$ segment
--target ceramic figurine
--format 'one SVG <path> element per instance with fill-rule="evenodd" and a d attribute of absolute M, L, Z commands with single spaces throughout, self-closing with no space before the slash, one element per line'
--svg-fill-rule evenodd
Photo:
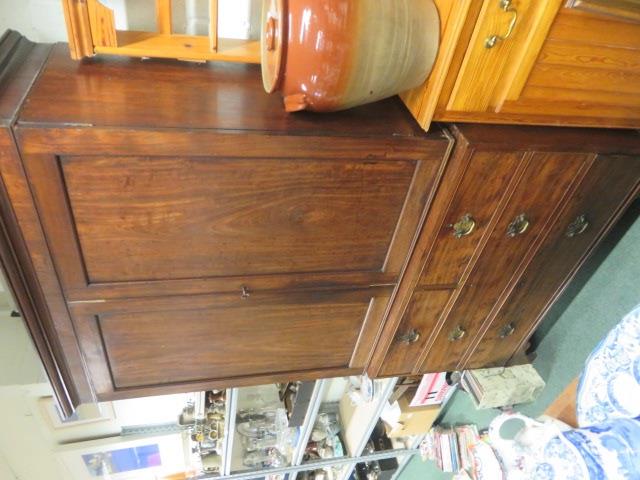
<path fill-rule="evenodd" d="M 345 109 L 386 98 L 422 84 L 430 72 L 436 56 L 439 40 L 439 19 L 437 10 L 432 0 L 298 0 L 286 2 L 282 0 L 263 0 L 262 73 L 265 90 L 270 93 L 281 90 L 286 111 L 308 110 L 325 112 Z"/>

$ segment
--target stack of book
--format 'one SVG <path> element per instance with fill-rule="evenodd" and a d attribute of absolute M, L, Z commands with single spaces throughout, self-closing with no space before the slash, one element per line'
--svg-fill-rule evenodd
<path fill-rule="evenodd" d="M 455 428 L 459 446 L 458 450 L 460 455 L 460 462 L 462 470 L 472 471 L 474 467 L 474 459 L 472 453 L 472 448 L 477 444 L 480 439 L 479 433 L 476 425 L 466 425 Z"/>
<path fill-rule="evenodd" d="M 436 427 L 431 430 L 424 440 L 421 446 L 423 458 L 433 460 L 439 469 L 445 472 L 456 473 L 463 470 L 468 471 L 473 471 L 473 457 L 471 451 L 474 444 L 480 439 L 476 425 L 465 425 L 451 428 Z"/>
<path fill-rule="evenodd" d="M 420 446 L 423 460 L 432 460 L 441 471 L 454 474 L 453 480 L 476 480 L 489 478 L 499 480 L 505 478 L 501 465 L 495 453 L 488 440 L 486 432 L 480 436 L 476 425 L 465 425 L 450 428 L 434 427 L 425 438 Z"/>

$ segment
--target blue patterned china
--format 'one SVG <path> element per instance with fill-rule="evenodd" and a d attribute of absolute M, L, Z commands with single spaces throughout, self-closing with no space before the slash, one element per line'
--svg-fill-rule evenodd
<path fill-rule="evenodd" d="M 617 418 L 597 426 L 563 430 L 562 424 L 548 418 L 543 422 L 526 417 L 517 414 L 502 414 L 493 421 L 489 428 L 489 438 L 499 458 L 507 480 L 640 480 L 640 418 L 633 419 Z M 503 425 L 513 419 L 520 419 L 524 424 L 524 428 L 511 440 L 503 439 L 500 433 Z"/>
<path fill-rule="evenodd" d="M 640 415 L 640 306 L 625 316 L 622 320 L 593 351 L 587 360 L 578 388 L 577 399 L 577 417 L 579 426 L 584 427 L 603 423 L 615 418 L 633 418 Z"/>

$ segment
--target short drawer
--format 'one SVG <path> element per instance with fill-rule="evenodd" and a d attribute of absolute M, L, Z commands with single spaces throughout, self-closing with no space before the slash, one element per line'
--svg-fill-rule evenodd
<path fill-rule="evenodd" d="M 119 398 L 147 394 L 157 389 L 164 391 L 187 391 L 194 386 L 258 384 L 277 379 L 314 378 L 359 373 L 363 371 L 379 328 L 391 288 L 378 288 L 337 292 L 275 293 L 240 295 L 206 295 L 109 301 L 97 304 L 88 303 L 72 304 L 72 312 L 82 351 L 99 399 Z"/>
<path fill-rule="evenodd" d="M 495 214 L 511 180 L 523 156 L 522 152 L 477 151 L 472 152 L 463 176 L 458 185 L 438 234 L 430 257 L 421 276 L 420 286 L 444 286 L 453 287 L 457 286 L 474 253 L 487 230 L 490 221 Z"/>
<path fill-rule="evenodd" d="M 555 12 L 554 2 L 538 2 L 531 0 L 484 0 L 478 13 L 476 21 L 471 36 L 465 36 L 460 46 L 466 49 L 445 109 L 454 112 L 474 112 L 499 111 L 505 99 L 515 95 L 521 88 L 521 78 L 530 66 L 528 55 L 534 55 L 539 46 L 538 31 L 544 32 Z M 470 11 L 475 12 L 478 6 L 473 6 Z"/>
<path fill-rule="evenodd" d="M 407 375 L 417 373 L 421 360 L 422 354 L 442 316 L 448 302 L 452 295 L 453 290 L 426 290 L 415 292 L 398 328 L 395 336 L 386 354 L 381 372 L 382 376 Z M 437 367 L 434 371 L 438 371 Z"/>

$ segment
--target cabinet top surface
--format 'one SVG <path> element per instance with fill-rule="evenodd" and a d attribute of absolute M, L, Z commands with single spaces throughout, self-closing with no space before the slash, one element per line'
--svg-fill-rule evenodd
<path fill-rule="evenodd" d="M 51 45 L 34 44 L 15 31 L 8 30 L 0 36 L 0 125 L 5 126 L 11 125 L 30 86 L 37 73 L 46 59 Z"/>
<path fill-rule="evenodd" d="M 290 114 L 285 113 L 280 95 L 268 95 L 263 90 L 259 66 L 214 62 L 199 64 L 168 60 L 144 60 L 122 57 L 97 57 L 80 62 L 70 59 L 66 44 L 54 45 L 48 61 L 23 106 L 19 119 L 21 124 L 62 125 L 134 128 L 166 128 L 247 130 L 305 135 L 378 136 L 439 138 L 443 133 L 436 127 L 428 134 L 422 131 L 397 97 L 344 112 L 329 114 L 298 113 Z"/>
<path fill-rule="evenodd" d="M 636 155 L 640 154 L 640 130 L 602 129 L 571 127 L 532 126 L 504 125 L 498 126 L 479 124 L 464 124 L 458 123 L 450 128 L 454 136 L 476 146 L 483 145 L 493 149 L 510 150 L 557 151 L 565 151 L 610 154 L 623 154 Z"/>

